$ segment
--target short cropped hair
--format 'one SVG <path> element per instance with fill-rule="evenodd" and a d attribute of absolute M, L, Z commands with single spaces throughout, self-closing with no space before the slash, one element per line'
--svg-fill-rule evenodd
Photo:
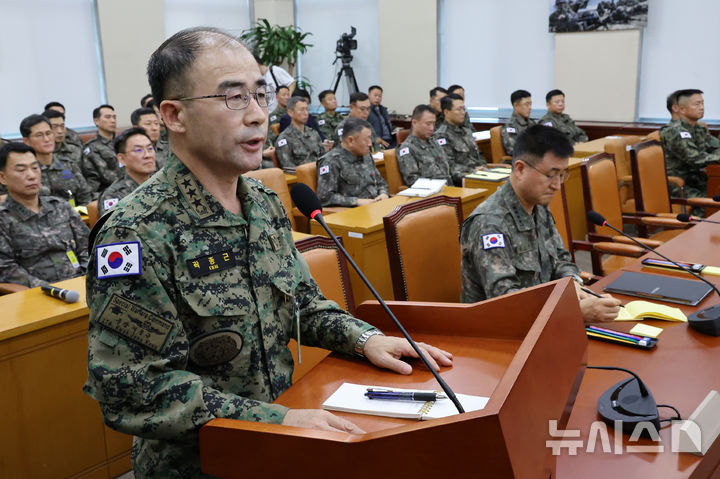
<path fill-rule="evenodd" d="M 147 73 L 152 95 L 158 105 L 164 100 L 174 97 L 181 97 L 187 87 L 186 75 L 201 51 L 209 47 L 207 43 L 203 41 L 206 37 L 212 36 L 220 41 L 222 45 L 234 44 L 245 47 L 243 43 L 223 30 L 211 27 L 196 27 L 179 31 L 163 42 L 151 56 L 147 66 Z"/>
<path fill-rule="evenodd" d="M 678 90 L 676 93 L 676 100 L 678 104 L 680 103 L 682 99 L 688 98 L 696 94 L 701 94 L 705 93 L 701 90 L 697 89 L 684 89 L 682 90 Z"/>
<path fill-rule="evenodd" d="M 48 119 L 44 116 L 37 114 L 33 114 L 24 118 L 21 122 L 19 127 L 21 134 L 23 138 L 27 138 L 30 136 L 32 127 L 44 121 L 48 126 L 52 127 Z"/>
<path fill-rule="evenodd" d="M 440 100 L 441 106 L 441 111 L 452 110 L 452 105 L 454 100 L 465 100 L 459 95 L 454 93 L 450 93 L 445 96 Z"/>
<path fill-rule="evenodd" d="M 318 96 L 319 101 L 322 102 L 326 96 L 330 94 L 334 94 L 334 91 L 332 90 L 327 89 L 320 92 Z"/>
<path fill-rule="evenodd" d="M 355 92 L 350 95 L 350 104 L 356 104 L 357 102 L 361 102 L 369 99 L 368 95 L 366 93 L 362 92 Z"/>
<path fill-rule="evenodd" d="M 287 111 L 293 110 L 294 112 L 295 106 L 299 103 L 309 103 L 309 100 L 307 98 L 300 96 L 292 96 L 288 101 L 286 107 Z"/>
<path fill-rule="evenodd" d="M 510 97 L 511 101 L 511 105 L 515 105 L 515 103 L 525 98 L 531 97 L 531 93 L 528 91 L 520 89 L 513 92 Z"/>
<path fill-rule="evenodd" d="M 346 138 L 346 137 L 355 135 L 362 131 L 365 128 L 371 129 L 370 123 L 366 121 L 359 118 L 348 117 L 343 124 L 343 128 L 342 139 Z"/>
<path fill-rule="evenodd" d="M 430 98 L 434 98 L 437 94 L 438 92 L 447 94 L 448 92 L 445 88 L 438 86 L 430 90 L 429 94 Z"/>
<path fill-rule="evenodd" d="M 46 109 L 41 115 L 49 119 L 54 118 L 61 118 L 65 121 L 65 115 L 62 113 L 56 110 L 52 109 Z"/>
<path fill-rule="evenodd" d="M 456 91 L 461 89 L 464 90 L 464 89 L 465 88 L 458 84 L 452 84 L 454 85 L 450 85 L 447 89 L 448 94 L 453 93 Z"/>
<path fill-rule="evenodd" d="M 136 135 L 143 135 L 151 141 L 147 133 L 143 128 L 134 126 L 125 130 L 121 133 L 117 135 L 113 141 L 113 149 L 116 154 L 121 153 L 125 153 L 126 144 L 129 138 Z"/>
<path fill-rule="evenodd" d="M 513 160 L 513 166 L 518 159 L 533 165 L 539 163 L 546 153 L 551 152 L 559 158 L 567 158 L 571 157 L 574 151 L 572 144 L 566 135 L 556 128 L 542 125 L 533 125 L 522 132 L 517 138 L 514 149 Z"/>
<path fill-rule="evenodd" d="M 280 90 L 285 89 L 289 90 L 289 87 L 286 85 L 280 85 L 275 89 L 276 93 L 280 92 Z"/>
<path fill-rule="evenodd" d="M 564 97 L 565 95 L 561 90 L 557 89 L 552 89 L 554 90 L 550 90 L 546 95 L 546 102 L 548 102 L 552 99 L 551 98 L 557 95 L 561 95 Z"/>
<path fill-rule="evenodd" d="M 61 107 L 64 111 L 66 110 L 65 106 L 61 103 L 56 101 L 51 101 L 45 105 L 44 110 L 47 110 L 52 108 L 53 107 Z"/>
<path fill-rule="evenodd" d="M 417 120 L 421 117 L 424 112 L 428 112 L 433 114 L 435 117 L 435 111 L 429 105 L 425 104 L 421 104 L 416 106 L 413 110 L 412 117 L 413 120 Z"/>
<path fill-rule="evenodd" d="M 114 111 L 115 110 L 113 106 L 106 104 L 104 104 L 97 107 L 93 110 L 93 119 L 95 119 L 100 118 L 101 114 L 101 109 L 104 108 L 108 108 Z"/>
<path fill-rule="evenodd" d="M 668 111 L 672 114 L 673 112 L 672 108 L 677 104 L 677 95 L 679 91 L 680 90 L 676 90 L 668 95 L 666 101 L 666 107 Z"/>
<path fill-rule="evenodd" d="M 153 108 L 139 108 L 133 111 L 130 118 L 132 126 L 138 126 L 141 116 L 153 114 L 151 115 L 157 116 Z"/>
<path fill-rule="evenodd" d="M 299 97 L 307 99 L 309 103 L 311 101 L 311 97 L 308 91 L 304 89 L 298 88 L 297 88 L 292 92 L 291 97 Z"/>
<path fill-rule="evenodd" d="M 381 86 L 377 85 L 373 85 L 368 88 L 368 93 L 376 89 L 381 90 L 379 91 L 383 92 L 383 88 Z"/>
<path fill-rule="evenodd" d="M 12 141 L 14 142 L 9 142 L 0 147 L 0 170 L 4 171 L 7 165 L 7 161 L 10 153 L 18 153 L 22 154 L 24 153 L 31 152 L 35 157 L 36 153 L 35 150 L 28 145 L 22 142 Z"/>
<path fill-rule="evenodd" d="M 141 107 L 147 107 L 147 102 L 153 98 L 152 93 L 148 93 L 141 98 L 140 103 Z"/>

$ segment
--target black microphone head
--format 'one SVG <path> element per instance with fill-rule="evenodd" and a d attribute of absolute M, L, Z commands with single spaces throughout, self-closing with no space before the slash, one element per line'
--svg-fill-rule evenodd
<path fill-rule="evenodd" d="M 292 200 L 304 216 L 312 218 L 313 213 L 318 210 L 322 212 L 321 202 L 315 193 L 310 187 L 303 183 L 298 183 L 293 186 L 290 192 Z"/>
<path fill-rule="evenodd" d="M 720 202 L 720 195 L 714 195 L 712 198 L 712 200 L 716 202 Z"/>
<path fill-rule="evenodd" d="M 683 213 L 677 215 L 677 220 L 683 222 L 690 222 L 692 218 L 690 215 Z"/>
<path fill-rule="evenodd" d="M 599 226 L 603 226 L 606 221 L 604 217 L 598 213 L 594 211 L 589 211 L 587 214 L 587 219 L 592 223 Z"/>

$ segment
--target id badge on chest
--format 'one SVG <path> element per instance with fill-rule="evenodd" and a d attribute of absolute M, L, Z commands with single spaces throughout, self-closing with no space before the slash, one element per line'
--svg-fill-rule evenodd
<path fill-rule="evenodd" d="M 68 258 L 75 269 L 77 269 L 81 266 L 73 250 L 68 250 L 66 253 Z"/>

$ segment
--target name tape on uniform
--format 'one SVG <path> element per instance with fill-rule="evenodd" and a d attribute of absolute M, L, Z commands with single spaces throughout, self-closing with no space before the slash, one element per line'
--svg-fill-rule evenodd
<path fill-rule="evenodd" d="M 495 233 L 493 234 L 483 235 L 482 238 L 483 243 L 483 247 L 485 250 L 495 248 L 505 248 L 504 235 L 499 233 Z"/>
<path fill-rule="evenodd" d="M 135 275 L 139 275 L 142 273 L 141 266 L 141 248 L 139 242 L 129 242 L 125 243 L 115 243 L 96 246 L 96 253 L 97 279 Z"/>

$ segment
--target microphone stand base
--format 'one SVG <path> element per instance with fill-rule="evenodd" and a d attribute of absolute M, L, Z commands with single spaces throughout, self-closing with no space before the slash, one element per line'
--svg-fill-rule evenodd
<path fill-rule="evenodd" d="M 690 327 L 701 333 L 715 337 L 720 336 L 720 305 L 716 305 L 714 306 L 697 311 L 688 317 L 688 323 Z"/>

